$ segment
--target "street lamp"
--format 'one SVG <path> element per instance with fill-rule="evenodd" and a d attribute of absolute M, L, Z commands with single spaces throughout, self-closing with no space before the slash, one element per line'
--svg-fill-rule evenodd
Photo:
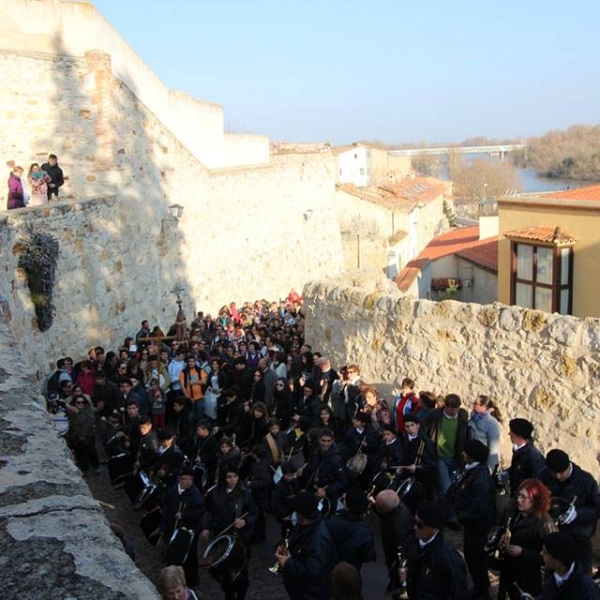
<path fill-rule="evenodd" d="M 486 202 L 487 192 L 487 188 L 488 184 L 486 183 L 484 183 L 483 186 L 483 200 L 484 204 Z"/>
<path fill-rule="evenodd" d="M 179 220 L 181 218 L 184 208 L 184 207 L 178 204 L 173 204 L 168 207 L 171 218 L 175 220 Z"/>

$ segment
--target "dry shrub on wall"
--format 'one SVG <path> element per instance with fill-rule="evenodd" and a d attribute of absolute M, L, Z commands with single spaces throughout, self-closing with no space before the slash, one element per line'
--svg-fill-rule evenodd
<path fill-rule="evenodd" d="M 57 267 L 60 248 L 58 240 L 50 234 L 30 229 L 25 238 L 20 241 L 21 251 L 18 262 L 18 267 L 26 273 L 28 286 L 31 299 L 34 305 L 38 328 L 43 332 L 48 330 L 52 325 L 56 310 L 53 300 L 53 295 L 55 284 Z"/>

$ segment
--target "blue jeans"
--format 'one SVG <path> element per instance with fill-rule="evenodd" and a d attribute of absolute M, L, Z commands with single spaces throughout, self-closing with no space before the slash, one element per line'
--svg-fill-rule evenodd
<path fill-rule="evenodd" d="M 445 494 L 451 484 L 453 478 L 459 470 L 460 466 L 458 458 L 452 457 L 446 458 L 438 457 L 438 493 L 440 496 Z"/>
<path fill-rule="evenodd" d="M 195 421 L 202 420 L 204 417 L 204 398 L 195 401 L 193 407 L 193 416 L 195 420 Z"/>

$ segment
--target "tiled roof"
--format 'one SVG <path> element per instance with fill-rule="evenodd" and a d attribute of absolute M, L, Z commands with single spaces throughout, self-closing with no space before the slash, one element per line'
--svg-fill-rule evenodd
<path fill-rule="evenodd" d="M 388 242 L 390 246 L 393 246 L 402 240 L 408 237 L 409 233 L 403 230 L 398 230 L 393 235 L 388 238 Z"/>
<path fill-rule="evenodd" d="M 558 245 L 571 243 L 576 241 L 574 237 L 565 232 L 558 226 L 529 226 L 517 230 L 513 230 L 505 233 L 505 236 L 510 239 L 519 239 L 543 242 Z"/>
<path fill-rule="evenodd" d="M 410 261 L 396 278 L 395 281 L 401 291 L 407 291 L 426 263 L 451 255 L 457 255 L 491 271 L 497 272 L 498 266 L 498 237 L 479 240 L 479 225 L 470 227 L 460 228 L 434 238 L 415 260 Z"/>
<path fill-rule="evenodd" d="M 562 199 L 569 200 L 581 200 L 600 201 L 600 184 L 567 190 L 545 193 L 540 195 L 546 198 Z"/>
<path fill-rule="evenodd" d="M 499 238 L 497 237 L 482 240 L 478 243 L 458 251 L 456 255 L 468 261 L 489 271 L 498 273 L 498 242 Z"/>
<path fill-rule="evenodd" d="M 403 180 L 395 184 L 389 183 L 377 186 L 362 187 L 358 188 L 352 184 L 340 184 L 339 189 L 367 201 L 392 210 L 410 212 L 417 205 L 433 201 L 442 195 L 450 192 L 450 184 L 441 180 L 430 178 L 414 178 Z"/>

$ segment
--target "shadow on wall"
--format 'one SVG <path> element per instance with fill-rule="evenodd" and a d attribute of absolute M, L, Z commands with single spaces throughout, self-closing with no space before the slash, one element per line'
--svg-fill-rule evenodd
<path fill-rule="evenodd" d="M 172 290 L 177 283 L 189 291 L 185 268 L 180 257 L 183 240 L 176 220 L 170 218 L 164 180 L 164 168 L 159 159 L 165 151 L 152 127 L 148 133 L 147 123 L 155 119 L 123 83 L 112 75 L 110 56 L 102 52 L 89 51 L 83 59 L 67 56 L 61 38 L 58 34 L 54 39 L 54 59 L 41 58 L 54 81 L 54 91 L 45 98 L 53 114 L 51 126 L 41 121 L 36 125 L 43 133 L 31 146 L 43 148 L 58 155 L 74 196 L 48 206 L 24 209 L 15 225 L 15 242 L 25 234 L 26 224 L 54 235 L 61 245 L 55 293 L 56 315 L 52 327 L 43 334 L 36 329 L 28 290 L 11 294 L 14 317 L 20 321 L 17 337 L 33 343 L 37 353 L 23 356 L 42 377 L 53 367 L 52 361 L 67 353 L 76 359 L 83 356 L 89 347 L 98 344 L 116 349 L 126 335 L 134 334 L 143 318 L 167 330 L 175 320 L 177 308 Z M 14 256 L 14 268 L 19 256 Z"/>

